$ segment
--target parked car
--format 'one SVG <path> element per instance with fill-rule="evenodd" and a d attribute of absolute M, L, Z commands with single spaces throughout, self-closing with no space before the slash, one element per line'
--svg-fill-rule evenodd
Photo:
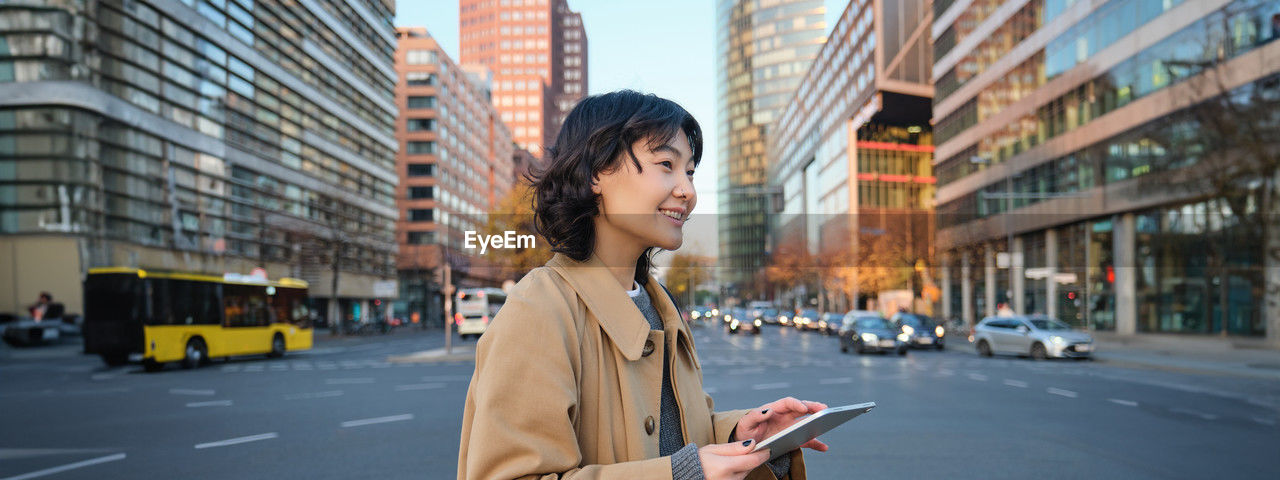
<path fill-rule="evenodd" d="M 927 316 L 910 313 L 901 312 L 896 314 L 890 319 L 893 324 L 908 336 L 908 347 L 935 348 L 942 351 L 945 347 L 945 328 Z"/>
<path fill-rule="evenodd" d="M 978 353 L 983 356 L 991 356 L 997 353 L 1019 355 L 1027 355 L 1034 359 L 1057 358 L 1090 358 L 1094 350 L 1093 338 L 1087 333 L 1073 330 L 1070 326 L 1058 320 L 1043 316 L 1016 316 L 1012 317 L 986 317 L 974 328 L 974 342 Z"/>
<path fill-rule="evenodd" d="M 778 310 L 775 308 L 765 308 L 761 313 L 760 319 L 767 324 L 779 324 Z"/>
<path fill-rule="evenodd" d="M 820 318 L 819 313 L 813 309 L 805 309 L 796 314 L 792 319 L 792 323 L 797 330 L 810 330 L 817 329 L 817 323 Z"/>
<path fill-rule="evenodd" d="M 746 331 L 755 335 L 760 335 L 760 328 L 763 323 L 761 319 L 750 316 L 748 311 L 744 309 L 735 309 L 731 319 L 727 314 L 728 324 L 728 332 L 735 335 L 741 331 Z"/>
<path fill-rule="evenodd" d="M 846 353 L 851 350 L 859 354 L 871 352 L 894 352 L 901 356 L 907 354 L 906 335 L 901 333 L 887 320 L 874 311 L 869 313 L 854 311 L 846 314 L 842 320 L 842 325 L 839 331 L 841 352 Z"/>
<path fill-rule="evenodd" d="M 843 315 L 835 312 L 828 312 L 820 315 L 820 318 L 818 322 L 818 330 L 824 335 L 831 335 L 837 333 L 842 322 Z"/>

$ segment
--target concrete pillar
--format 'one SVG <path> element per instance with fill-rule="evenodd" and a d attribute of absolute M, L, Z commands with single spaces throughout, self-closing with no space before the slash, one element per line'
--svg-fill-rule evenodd
<path fill-rule="evenodd" d="M 369 309 L 369 299 L 365 299 L 360 301 L 360 317 L 358 320 L 362 323 L 368 322 L 370 320 Z"/>
<path fill-rule="evenodd" d="M 1113 238 L 1114 257 L 1115 261 L 1116 331 L 1117 335 L 1134 335 L 1136 331 L 1136 286 L 1135 219 L 1133 214 L 1128 213 L 1119 217 L 1118 221 L 1114 221 Z"/>
<path fill-rule="evenodd" d="M 974 325 L 973 291 L 971 265 L 972 260 L 970 251 L 966 250 L 962 253 L 961 264 L 961 295 L 962 299 L 961 312 L 962 320 L 967 328 Z"/>
<path fill-rule="evenodd" d="M 941 254 L 941 277 L 940 281 L 941 287 L 941 319 L 945 321 L 951 318 L 952 314 L 950 301 L 951 291 L 951 279 L 952 265 L 951 267 L 952 256 L 948 253 Z"/>
<path fill-rule="evenodd" d="M 989 243 L 984 245 L 984 275 L 985 295 L 984 316 L 996 316 L 996 278 L 997 272 L 995 260 L 995 253 L 992 244 Z"/>
<path fill-rule="evenodd" d="M 1058 272 L 1058 242 L 1056 229 L 1050 228 L 1045 231 L 1046 253 L 1046 264 L 1045 266 L 1048 270 L 1048 277 L 1044 280 L 1046 283 L 1046 299 L 1045 312 L 1051 318 L 1057 318 L 1057 308 L 1058 300 L 1057 296 L 1058 284 L 1055 278 Z"/>
<path fill-rule="evenodd" d="M 1026 290 L 1024 268 L 1025 249 L 1024 242 L 1022 237 L 1014 237 L 1012 243 L 1010 250 L 1010 281 L 1009 285 L 1012 292 L 1012 309 L 1019 314 L 1028 314 L 1026 303 Z"/>

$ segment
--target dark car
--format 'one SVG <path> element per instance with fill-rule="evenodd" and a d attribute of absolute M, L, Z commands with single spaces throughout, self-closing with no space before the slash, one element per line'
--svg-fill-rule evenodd
<path fill-rule="evenodd" d="M 845 315 L 839 334 L 841 351 L 846 353 L 850 350 L 860 354 L 871 352 L 893 352 L 899 355 L 906 355 L 908 348 L 906 342 L 906 336 L 902 334 L 887 320 L 877 314 L 867 314 L 854 312 Z"/>
<path fill-rule="evenodd" d="M 901 312 L 894 315 L 891 319 L 892 324 L 908 337 L 907 343 L 909 347 L 934 348 L 941 350 L 945 349 L 944 341 L 945 328 L 927 316 L 909 313 Z"/>
<path fill-rule="evenodd" d="M 817 329 L 820 316 L 816 309 L 804 309 L 792 317 L 792 323 L 795 328 L 799 330 L 813 330 Z"/>
<path fill-rule="evenodd" d="M 767 324 L 778 324 L 779 322 L 778 310 L 774 308 L 767 308 L 762 310 L 761 314 L 758 318 Z"/>
<path fill-rule="evenodd" d="M 728 323 L 728 332 L 731 334 L 736 334 L 742 331 L 745 331 L 756 335 L 760 334 L 760 328 L 763 322 L 758 318 L 753 318 L 748 310 L 740 308 L 735 308 L 730 315 L 726 315 L 725 318 Z"/>
<path fill-rule="evenodd" d="M 818 322 L 818 330 L 824 335 L 830 335 L 838 333 L 839 328 L 842 322 L 843 314 L 832 312 L 822 313 Z"/>

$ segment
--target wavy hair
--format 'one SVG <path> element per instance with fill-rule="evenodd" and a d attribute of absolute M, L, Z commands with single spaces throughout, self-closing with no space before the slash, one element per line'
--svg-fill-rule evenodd
<path fill-rule="evenodd" d="M 703 141 L 700 126 L 690 113 L 674 102 L 651 94 L 643 94 L 629 89 L 585 97 L 572 110 L 566 118 L 553 145 L 547 148 L 548 161 L 545 167 L 534 171 L 529 178 L 534 187 L 533 206 L 535 228 L 547 241 L 553 252 L 561 253 L 578 261 L 586 261 L 592 254 L 596 234 L 593 220 L 599 213 L 599 197 L 591 190 L 597 175 L 610 173 L 621 167 L 624 152 L 639 171 L 643 170 L 632 148 L 633 143 L 643 140 L 651 147 L 665 144 L 682 131 L 690 141 L 693 162 L 697 165 L 701 160 Z M 657 248 L 646 248 L 637 261 L 635 275 L 637 283 L 645 285 Z"/>

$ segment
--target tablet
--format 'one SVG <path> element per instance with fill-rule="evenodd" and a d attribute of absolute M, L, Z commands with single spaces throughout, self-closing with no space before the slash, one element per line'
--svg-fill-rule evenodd
<path fill-rule="evenodd" d="M 877 405 L 873 402 L 828 408 L 818 412 L 800 420 L 791 426 L 758 443 L 752 452 L 767 449 L 771 450 L 771 460 L 788 453 L 798 448 L 803 444 L 860 415 L 867 412 Z"/>

